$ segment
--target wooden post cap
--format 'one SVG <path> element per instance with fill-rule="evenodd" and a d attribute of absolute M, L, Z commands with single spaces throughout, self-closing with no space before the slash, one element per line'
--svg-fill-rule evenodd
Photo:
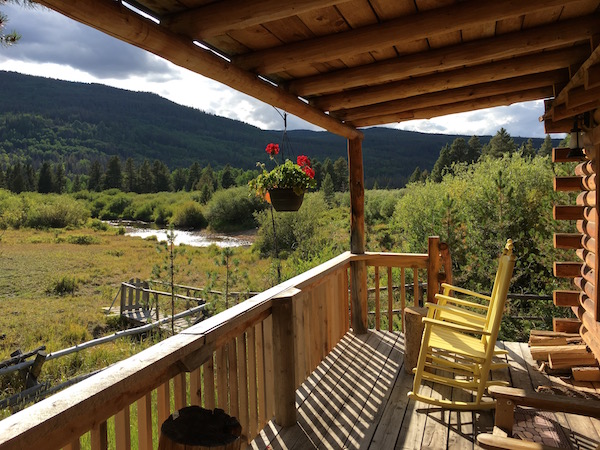
<path fill-rule="evenodd" d="M 216 408 L 212 411 L 196 406 L 189 406 L 181 409 L 172 414 L 162 425 L 159 446 L 159 450 L 191 449 L 224 449 L 231 450 L 240 448 L 241 425 L 235 417 L 230 417 L 221 409 Z"/>

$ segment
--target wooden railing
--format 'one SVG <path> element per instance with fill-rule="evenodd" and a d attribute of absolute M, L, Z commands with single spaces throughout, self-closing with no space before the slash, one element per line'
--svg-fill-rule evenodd
<path fill-rule="evenodd" d="M 17 448 L 79 449 L 82 442 L 91 442 L 91 449 L 127 448 L 151 449 L 156 444 L 159 426 L 172 412 L 190 404 L 198 404 L 210 409 L 217 407 L 238 418 L 243 427 L 243 438 L 250 442 L 271 418 L 284 427 L 296 422 L 295 391 L 348 331 L 350 325 L 349 280 L 348 271 L 351 261 L 360 260 L 389 274 L 392 268 L 412 270 L 414 277 L 439 263 L 436 257 L 433 266 L 427 254 L 420 255 L 371 253 L 363 255 L 353 255 L 347 252 L 313 269 L 276 286 L 106 369 L 98 374 L 0 422 L 0 449 Z"/>

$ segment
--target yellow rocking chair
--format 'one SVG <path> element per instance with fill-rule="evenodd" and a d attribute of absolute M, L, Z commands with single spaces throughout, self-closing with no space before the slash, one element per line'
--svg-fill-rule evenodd
<path fill-rule="evenodd" d="M 408 393 L 409 397 L 419 401 L 452 409 L 486 409 L 495 407 L 495 401 L 484 401 L 483 395 L 487 387 L 494 385 L 506 385 L 506 382 L 489 380 L 489 371 L 505 364 L 493 364 L 492 357 L 501 352 L 495 348 L 515 261 L 512 241 L 508 240 L 501 256 L 492 293 L 489 297 L 446 284 L 444 294 L 437 294 L 438 304 L 428 304 L 428 317 L 423 319 L 425 325 L 418 363 L 415 372 L 413 391 Z M 454 401 L 447 399 L 439 399 L 419 394 L 423 380 L 473 391 L 476 399 L 469 402 Z M 470 295 L 482 300 L 490 300 L 487 305 L 455 298 L 448 295 L 452 291 Z M 486 309 L 486 314 L 474 313 L 473 308 Z"/>

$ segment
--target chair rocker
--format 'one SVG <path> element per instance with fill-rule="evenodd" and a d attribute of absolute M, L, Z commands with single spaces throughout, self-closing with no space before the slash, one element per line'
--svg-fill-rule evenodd
<path fill-rule="evenodd" d="M 428 316 L 422 320 L 425 325 L 417 367 L 413 370 L 415 374 L 413 390 L 407 394 L 412 399 L 446 408 L 469 410 L 495 408 L 494 400 L 484 400 L 483 396 L 487 387 L 494 385 L 506 385 L 506 382 L 489 380 L 489 374 L 492 369 L 506 366 L 506 364 L 494 364 L 492 360 L 495 354 L 503 353 L 495 347 L 515 262 L 512 242 L 509 238 L 501 256 L 492 293 L 489 297 L 459 288 L 446 285 L 444 294 L 437 294 L 438 304 L 428 304 Z M 428 381 L 449 386 L 474 391 L 475 401 L 465 402 L 434 398 L 420 394 L 423 381 Z M 488 306 L 448 296 L 450 290 L 488 301 Z M 473 312 L 474 307 L 486 310 L 486 315 Z"/>

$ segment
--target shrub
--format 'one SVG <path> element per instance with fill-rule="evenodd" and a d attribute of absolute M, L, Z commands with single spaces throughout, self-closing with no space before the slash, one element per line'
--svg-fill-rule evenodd
<path fill-rule="evenodd" d="M 154 210 L 152 202 L 146 202 L 134 210 L 133 215 L 133 219 L 146 222 L 153 222 L 153 216 Z"/>
<path fill-rule="evenodd" d="M 125 210 L 131 205 L 132 201 L 130 197 L 128 197 L 124 194 L 119 194 L 112 197 L 107 203 L 100 213 L 100 217 L 104 219 L 114 219 L 121 218 Z"/>
<path fill-rule="evenodd" d="M 154 222 L 158 225 L 166 225 L 169 221 L 169 220 L 172 215 L 172 210 L 162 205 L 159 206 L 155 208 L 153 218 L 154 216 Z"/>
<path fill-rule="evenodd" d="M 89 235 L 69 235 L 66 240 L 68 243 L 80 245 L 84 245 L 97 244 L 100 242 L 96 237 Z"/>
<path fill-rule="evenodd" d="M 199 204 L 193 201 L 190 201 L 185 203 L 176 209 L 171 220 L 171 224 L 180 228 L 191 228 L 198 229 L 206 227 L 208 223 Z"/>
<path fill-rule="evenodd" d="M 262 210 L 266 207 L 266 203 L 261 199 L 253 195 L 249 195 L 249 190 L 245 187 L 238 187 L 217 191 L 207 205 L 206 216 L 209 226 L 216 231 L 227 231 L 247 229 L 256 227 L 256 222 L 254 216 L 255 212 Z"/>
<path fill-rule="evenodd" d="M 92 219 L 90 222 L 89 227 L 94 230 L 97 231 L 106 231 L 109 229 L 109 225 L 106 223 L 98 219 Z"/>
<path fill-rule="evenodd" d="M 78 286 L 79 282 L 76 278 L 69 275 L 65 275 L 52 281 L 46 290 L 47 293 L 62 296 L 68 294 L 72 295 L 78 290 Z"/>
<path fill-rule="evenodd" d="M 33 201 L 24 225 L 35 228 L 64 228 L 68 226 L 72 226 L 76 227 L 80 226 L 90 218 L 90 211 L 81 203 L 68 196 L 49 195 L 47 194 L 43 196 L 38 194 L 30 196 Z"/>

